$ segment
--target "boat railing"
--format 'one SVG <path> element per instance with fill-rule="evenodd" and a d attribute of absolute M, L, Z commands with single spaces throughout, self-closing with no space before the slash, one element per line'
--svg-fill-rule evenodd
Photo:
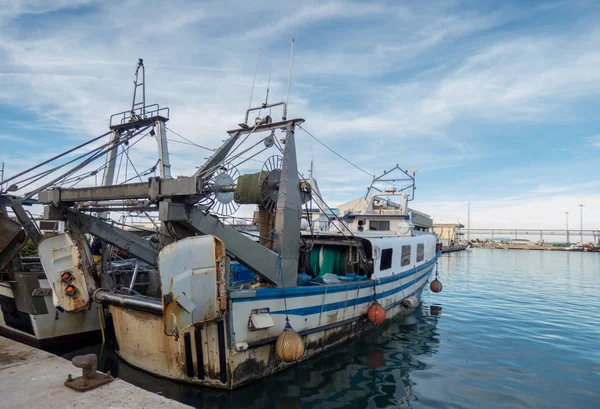
<path fill-rule="evenodd" d="M 109 125 L 111 129 L 123 125 L 139 121 L 147 121 L 156 118 L 160 118 L 164 120 L 168 120 L 170 115 L 170 111 L 168 107 L 161 108 L 157 103 L 140 107 L 133 110 L 128 110 L 111 115 Z"/>

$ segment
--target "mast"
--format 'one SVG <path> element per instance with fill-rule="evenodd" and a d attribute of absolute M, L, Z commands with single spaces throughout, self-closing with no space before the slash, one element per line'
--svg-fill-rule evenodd
<path fill-rule="evenodd" d="M 290 57 L 289 72 L 288 80 L 287 93 L 282 119 L 285 120 L 287 119 L 287 110 L 289 103 L 289 96 L 291 83 L 292 67 L 293 61 L 294 43 L 294 39 L 293 37 L 292 41 Z"/>
<path fill-rule="evenodd" d="M 467 228 L 467 241 L 470 241 L 470 202 L 468 202 L 468 211 Z"/>
<path fill-rule="evenodd" d="M 136 67 L 133 84 L 133 93 L 131 110 L 112 115 L 110 121 L 110 127 L 112 132 L 111 139 L 111 148 L 106 155 L 106 166 L 103 175 L 102 182 L 102 186 L 109 186 L 115 183 L 114 176 L 118 151 L 123 135 L 127 136 L 132 130 L 145 126 L 154 126 L 149 135 L 154 136 L 157 141 L 159 161 L 158 167 L 161 178 L 171 178 L 171 169 L 166 133 L 166 128 L 165 124 L 169 119 L 169 108 L 161 108 L 156 104 L 146 105 L 145 100 L 145 70 L 143 59 L 140 58 Z M 141 88 L 141 93 L 138 92 L 138 88 Z"/>
<path fill-rule="evenodd" d="M 567 247 L 570 243 L 569 233 L 568 222 L 568 215 L 570 214 L 569 212 L 565 212 L 566 218 L 566 231 L 567 243 Z"/>
<path fill-rule="evenodd" d="M 579 204 L 580 210 L 580 244 L 583 245 L 583 230 L 582 215 L 582 211 L 584 206 L 583 204 Z"/>

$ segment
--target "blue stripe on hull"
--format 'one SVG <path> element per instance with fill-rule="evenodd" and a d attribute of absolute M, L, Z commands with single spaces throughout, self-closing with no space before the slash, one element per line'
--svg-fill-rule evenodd
<path fill-rule="evenodd" d="M 249 294 L 245 291 L 231 294 L 231 299 L 233 303 L 246 302 L 259 300 L 282 299 L 285 291 L 285 298 L 304 297 L 314 295 L 321 295 L 325 293 L 329 294 L 343 292 L 382 285 L 402 279 L 428 268 L 436 262 L 437 257 L 419 266 L 401 273 L 375 280 L 366 280 L 357 282 L 320 286 L 294 287 L 285 289 L 275 288 L 259 289 Z M 390 294 L 385 295 L 379 294 L 381 296 L 386 296 Z M 388 291 L 397 291 L 394 289 Z"/>
<path fill-rule="evenodd" d="M 373 295 L 370 295 L 358 298 L 350 299 L 346 301 L 337 302 L 321 305 L 314 305 L 312 306 L 288 310 L 287 315 L 295 315 L 306 316 L 314 314 L 319 314 L 322 310 L 323 312 L 346 308 L 344 307 L 359 305 L 373 300 Z M 392 289 L 377 294 L 378 297 L 383 298 L 397 293 L 408 288 L 429 275 L 432 271 L 428 271 L 407 283 Z M 271 314 L 286 314 L 285 310 L 271 312 Z"/>

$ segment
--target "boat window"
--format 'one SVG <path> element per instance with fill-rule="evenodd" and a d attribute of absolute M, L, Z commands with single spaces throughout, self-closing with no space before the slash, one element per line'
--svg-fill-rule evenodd
<path fill-rule="evenodd" d="M 409 245 L 405 245 L 401 247 L 403 248 L 402 249 L 401 266 L 405 266 L 410 265 L 411 251 L 411 246 Z"/>
<path fill-rule="evenodd" d="M 417 257 L 416 261 L 419 262 L 424 260 L 424 245 L 423 243 L 419 243 L 418 245 L 417 243 Z"/>
<path fill-rule="evenodd" d="M 382 251 L 380 265 L 380 271 L 382 271 L 391 268 L 392 264 L 392 261 L 393 249 L 384 249 Z"/>
<path fill-rule="evenodd" d="M 371 220 L 373 221 L 369 221 L 369 230 L 374 231 L 386 231 L 390 230 L 390 222 L 388 221 L 379 221 Z"/>

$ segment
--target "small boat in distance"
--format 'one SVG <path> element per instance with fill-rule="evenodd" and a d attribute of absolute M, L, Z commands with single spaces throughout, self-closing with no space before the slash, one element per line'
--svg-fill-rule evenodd
<path fill-rule="evenodd" d="M 531 242 L 530 240 L 524 239 L 509 239 L 507 246 L 508 249 L 531 250 L 544 250 L 545 248 L 543 245 Z"/>

